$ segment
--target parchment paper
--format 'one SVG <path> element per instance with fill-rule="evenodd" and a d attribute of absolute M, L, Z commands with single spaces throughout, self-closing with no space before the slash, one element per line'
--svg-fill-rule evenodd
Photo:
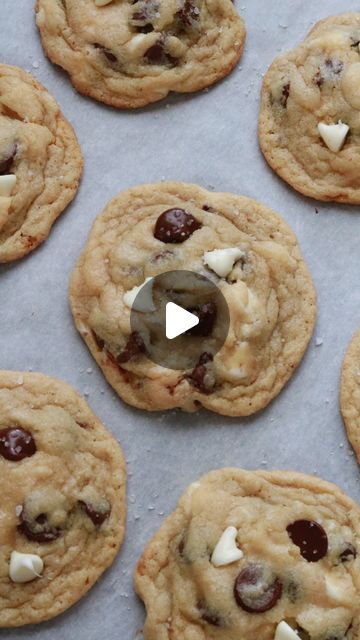
<path fill-rule="evenodd" d="M 359 471 L 356 459 L 348 445 L 339 412 L 338 395 L 341 360 L 352 335 L 360 325 L 359 250 L 360 221 L 358 208 L 319 203 L 299 196 L 274 175 L 261 156 L 257 140 L 257 116 L 262 75 L 277 54 L 297 44 L 318 19 L 344 11 L 359 10 L 358 0 L 251 0 L 235 2 L 247 22 L 248 36 L 245 55 L 237 69 L 225 80 L 208 91 L 192 96 L 172 97 L 161 104 L 136 112 L 119 112 L 76 94 L 65 74 L 45 59 L 34 22 L 33 0 L 0 0 L 0 60 L 30 70 L 54 95 L 76 130 L 85 158 L 85 173 L 76 201 L 58 221 L 46 243 L 26 259 L 0 269 L 0 368 L 38 371 L 64 379 L 85 394 L 91 407 L 121 442 L 127 459 L 129 476 L 128 498 L 129 508 L 126 542 L 112 568 L 80 603 L 53 621 L 26 629 L 0 631 L 1 640 L 134 640 L 143 623 L 143 609 L 132 590 L 132 572 L 145 544 L 174 507 L 182 491 L 200 475 L 212 469 L 229 465 L 263 469 L 289 468 L 316 474 L 336 482 L 355 499 L 360 499 Z M 188 181 L 221 191 L 230 191 L 259 199 L 282 214 L 296 232 L 318 290 L 319 318 L 314 338 L 300 368 L 286 388 L 267 410 L 250 419 L 227 419 L 204 411 L 194 416 L 174 412 L 152 415 L 132 409 L 121 402 L 108 386 L 74 327 L 67 302 L 68 278 L 96 215 L 117 192 L 130 186 L 164 179 Z"/>

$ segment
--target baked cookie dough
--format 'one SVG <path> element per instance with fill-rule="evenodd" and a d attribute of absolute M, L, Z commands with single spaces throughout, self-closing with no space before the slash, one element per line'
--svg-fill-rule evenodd
<path fill-rule="evenodd" d="M 45 51 L 49 58 L 67 71 L 76 89 L 84 94 L 118 108 L 138 108 L 165 98 L 172 91 L 182 93 L 197 91 L 209 86 L 230 73 L 242 54 L 245 38 L 245 27 L 231 0 L 36 0 L 36 18 Z"/>
<path fill-rule="evenodd" d="M 22 257 L 34 249 L 46 239 L 55 220 L 75 196 L 81 175 L 83 163 L 80 149 L 72 127 L 62 114 L 56 102 L 34 77 L 17 67 L 0 64 L 0 263 L 8 262 Z"/>
<path fill-rule="evenodd" d="M 0 520 L 0 627 L 13 627 L 47 620 L 59 614 L 79 600 L 92 586 L 114 559 L 123 539 L 126 514 L 125 493 L 126 472 L 124 459 L 119 445 L 92 412 L 81 396 L 65 383 L 38 374 L 20 373 L 1 371 L 0 376 L 0 481 L 2 494 Z"/>
<path fill-rule="evenodd" d="M 360 330 L 354 337 L 345 356 L 342 369 L 341 382 L 341 409 L 349 439 L 360 461 Z"/>
<path fill-rule="evenodd" d="M 252 472 L 235 469 L 224 469 L 212 472 L 190 486 L 181 499 L 175 511 L 163 524 L 143 553 L 135 574 L 135 589 L 146 605 L 147 617 L 144 628 L 144 640 L 300 640 L 354 640 L 360 638 L 360 563 L 359 558 L 360 508 L 336 486 L 317 478 L 293 472 Z"/>
<path fill-rule="evenodd" d="M 319 200 L 356 204 L 360 204 L 360 13 L 345 13 L 319 22 L 300 46 L 276 59 L 265 76 L 262 93 L 259 134 L 261 147 L 267 161 L 278 175 L 301 193 Z"/>
<path fill-rule="evenodd" d="M 179 407 L 187 411 L 195 411 L 201 405 L 220 414 L 238 416 L 251 414 L 265 407 L 281 390 L 300 362 L 312 333 L 316 314 L 316 297 L 311 279 L 303 260 L 294 234 L 280 217 L 264 206 L 252 200 L 232 194 L 209 192 L 195 185 L 170 182 L 136 187 L 122 193 L 113 199 L 97 219 L 71 279 L 70 299 L 76 326 L 107 379 L 121 397 L 131 405 L 151 411 Z M 192 371 L 178 371 L 154 364 L 146 356 L 153 339 L 150 331 L 143 335 L 131 332 L 131 310 L 135 294 L 149 278 L 168 272 L 184 269 L 211 278 L 226 299 L 230 315 L 230 328 L 224 345 L 217 354 L 211 352 L 211 344 Z M 189 348 L 184 335 L 184 349 Z"/>

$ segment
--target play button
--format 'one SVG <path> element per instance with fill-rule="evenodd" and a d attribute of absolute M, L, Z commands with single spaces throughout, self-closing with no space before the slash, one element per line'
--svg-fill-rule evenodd
<path fill-rule="evenodd" d="M 166 303 L 166 337 L 171 340 L 185 333 L 189 330 L 198 325 L 200 321 L 198 316 L 189 312 L 173 302 Z"/>
<path fill-rule="evenodd" d="M 141 338 L 147 357 L 157 364 L 170 369 L 181 370 L 194 369 L 204 355 L 214 357 L 224 344 L 229 330 L 229 312 L 227 303 L 219 287 L 212 281 L 203 275 L 189 271 L 177 270 L 160 274 L 152 278 L 147 278 L 132 302 L 131 321 L 131 330 Z"/>

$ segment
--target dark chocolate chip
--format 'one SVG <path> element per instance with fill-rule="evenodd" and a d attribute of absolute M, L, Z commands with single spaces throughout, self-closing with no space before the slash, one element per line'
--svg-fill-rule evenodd
<path fill-rule="evenodd" d="M 208 607 L 201 602 L 198 603 L 198 608 L 200 613 L 201 619 L 207 623 L 207 624 L 218 627 L 222 626 L 221 619 L 219 615 L 214 612 L 209 610 Z"/>
<path fill-rule="evenodd" d="M 213 361 L 213 355 L 209 353 L 203 353 L 200 358 L 198 363 L 191 373 L 187 378 L 194 387 L 199 391 L 206 394 L 213 392 L 216 384 L 215 378 L 211 371 L 209 371 L 209 366 Z"/>
<path fill-rule="evenodd" d="M 104 46 L 98 43 L 94 43 L 93 46 L 97 49 L 99 49 L 109 62 L 113 64 L 118 62 L 118 60 L 115 54 Z"/>
<path fill-rule="evenodd" d="M 168 259 L 174 255 L 173 251 L 165 250 L 154 255 L 151 260 L 153 262 L 151 263 L 156 263 L 164 261 Z"/>
<path fill-rule="evenodd" d="M 328 547 L 328 540 L 326 532 L 320 524 L 314 521 L 304 520 L 298 520 L 288 526 L 287 531 L 290 538 L 295 545 L 299 547 L 302 557 L 309 562 L 317 562 L 327 555 Z"/>
<path fill-rule="evenodd" d="M 345 563 L 353 560 L 357 558 L 357 553 L 355 548 L 352 544 L 348 544 L 344 550 L 342 552 L 339 557 L 340 557 L 341 562 Z"/>
<path fill-rule="evenodd" d="M 23 429 L 18 427 L 9 427 L 11 428 L 4 429 L 0 431 L 0 455 L 10 461 L 20 461 L 27 457 L 33 456 L 37 450 L 35 442 L 31 434 Z"/>
<path fill-rule="evenodd" d="M 174 208 L 166 211 L 160 215 L 156 223 L 154 233 L 155 238 L 165 243 L 182 243 L 188 239 L 195 231 L 201 228 L 201 224 L 192 214 L 188 213 L 182 209 Z"/>
<path fill-rule="evenodd" d="M 198 336 L 205 337 L 209 336 L 212 332 L 216 321 L 217 313 L 217 309 L 215 303 L 211 302 L 192 308 L 187 311 L 199 317 L 199 324 L 194 327 L 187 332 L 187 334 Z"/>
<path fill-rule="evenodd" d="M 198 22 L 200 17 L 200 13 L 199 9 L 193 1 L 194 0 L 184 0 L 182 8 L 177 12 L 176 17 L 181 24 L 183 28 L 187 28 L 191 27 Z"/>
<path fill-rule="evenodd" d="M 123 364 L 128 362 L 137 356 L 141 354 L 146 352 L 146 348 L 143 340 L 141 336 L 138 332 L 135 331 L 131 333 L 125 346 L 117 357 L 116 360 L 118 364 Z"/>
<path fill-rule="evenodd" d="M 160 39 L 145 52 L 144 57 L 149 64 L 160 65 L 176 65 L 178 60 L 166 52 L 165 46 L 165 42 Z"/>
<path fill-rule="evenodd" d="M 100 527 L 105 521 L 105 520 L 109 518 L 111 512 L 110 508 L 101 511 L 97 510 L 90 504 L 84 501 L 79 501 L 80 506 L 82 507 L 87 515 L 92 521 L 95 526 Z"/>
<path fill-rule="evenodd" d="M 288 99 L 290 94 L 290 86 L 291 88 L 290 81 L 283 86 L 280 102 L 280 103 L 283 108 L 286 108 L 287 106 Z"/>
<path fill-rule="evenodd" d="M 93 337 L 95 341 L 98 348 L 102 351 L 105 345 L 105 341 L 94 332 L 91 333 L 93 333 Z"/>
<path fill-rule="evenodd" d="M 17 151 L 17 144 L 15 143 L 9 148 L 3 157 L 1 157 L 0 162 L 0 175 L 6 175 L 10 173 Z"/>
<path fill-rule="evenodd" d="M 318 71 L 314 78 L 314 81 L 320 89 L 326 81 L 333 81 L 340 75 L 343 70 L 344 66 L 343 62 L 339 60 L 333 60 L 329 58 L 320 66 Z"/>
<path fill-rule="evenodd" d="M 46 514 L 41 514 L 33 521 L 27 519 L 23 511 L 20 517 L 21 521 L 17 528 L 19 532 L 25 536 L 30 541 L 42 543 L 50 543 L 57 539 L 61 533 L 61 529 L 51 526 L 48 521 Z"/>
<path fill-rule="evenodd" d="M 282 596 L 283 586 L 281 582 L 271 571 L 259 564 L 252 563 L 243 569 L 236 579 L 234 587 L 234 596 L 237 603 L 243 610 L 249 613 L 264 613 L 274 608 Z"/>

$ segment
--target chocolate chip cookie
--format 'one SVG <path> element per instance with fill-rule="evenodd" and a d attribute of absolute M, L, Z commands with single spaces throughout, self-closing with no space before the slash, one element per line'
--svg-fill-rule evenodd
<path fill-rule="evenodd" d="M 137 407 L 152 411 L 178 407 L 191 412 L 202 406 L 221 414 L 237 416 L 252 414 L 266 406 L 281 390 L 300 362 L 312 333 L 316 314 L 316 298 L 312 282 L 293 233 L 279 216 L 255 201 L 235 195 L 209 192 L 195 185 L 169 182 L 132 188 L 113 199 L 97 219 L 71 279 L 70 300 L 76 325 L 108 381 L 125 401 Z M 184 269 L 212 280 L 226 302 L 230 318 L 230 327 L 222 348 L 214 353 L 212 328 L 219 309 L 215 298 L 197 310 L 199 325 L 192 333 L 191 356 L 201 338 L 204 348 L 190 371 L 165 367 L 149 358 L 157 330 L 156 323 L 150 324 L 153 305 L 158 293 L 152 278 Z M 132 328 L 133 309 L 150 320 L 142 333 Z M 178 352 L 189 348 L 188 336 L 183 335 Z M 167 348 L 171 353 L 173 343 L 169 341 Z"/>
<path fill-rule="evenodd" d="M 123 539 L 126 513 L 125 496 L 126 473 L 124 460 L 119 445 L 92 412 L 82 397 L 66 384 L 39 374 L 4 372 L 0 373 L 0 476 L 2 495 L 2 504 L 0 516 L 0 627 L 9 627 L 35 623 L 54 617 L 79 600 L 92 586 L 114 559 Z"/>
<path fill-rule="evenodd" d="M 261 148 L 268 162 L 278 175 L 302 194 L 321 200 L 356 204 L 360 202 L 360 13 L 347 13 L 323 20 L 316 25 L 302 44 L 276 59 L 265 76 L 262 93 L 259 134 Z"/>
<path fill-rule="evenodd" d="M 360 461 L 360 330 L 354 337 L 345 356 L 343 364 L 341 379 L 341 409 L 349 439 Z"/>
<path fill-rule="evenodd" d="M 46 239 L 55 220 L 75 196 L 82 171 L 82 155 L 75 135 L 71 126 L 62 114 L 56 102 L 34 77 L 17 67 L 0 64 L 0 263 L 8 262 L 22 257 L 34 249 Z"/>
<path fill-rule="evenodd" d="M 68 72 L 77 91 L 118 108 L 137 108 L 162 99 L 172 91 L 183 93 L 197 91 L 209 86 L 230 73 L 242 54 L 245 38 L 245 27 L 231 0 L 122 0 L 36 0 L 36 18 L 45 51 L 49 58 Z"/>
<path fill-rule="evenodd" d="M 235 469 L 224 469 L 212 472 L 190 486 L 181 499 L 175 511 L 163 524 L 142 555 L 135 574 L 136 591 L 145 603 L 147 614 L 144 630 L 144 640 L 241 640 L 338 640 L 359 638 L 360 628 L 360 562 L 359 558 L 360 508 L 336 486 L 316 478 L 293 472 L 252 472 Z"/>

